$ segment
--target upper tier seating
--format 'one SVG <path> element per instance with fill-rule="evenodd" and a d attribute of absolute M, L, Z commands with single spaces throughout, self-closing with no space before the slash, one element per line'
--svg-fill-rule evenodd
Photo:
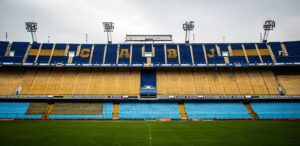
<path fill-rule="evenodd" d="M 250 119 L 251 117 L 248 113 L 248 112 L 242 103 L 185 103 L 185 109 L 189 119 L 197 118 L 202 119 Z"/>
<path fill-rule="evenodd" d="M 164 118 L 181 119 L 179 109 L 177 103 L 120 103 L 119 106 L 119 119 L 155 119 Z"/>
<path fill-rule="evenodd" d="M 230 44 L 226 43 L 218 44 L 50 44 L 46 43 L 42 44 L 36 43 L 31 44 L 18 42 L 12 43 L 11 48 L 8 42 L 0 42 L 0 64 L 13 63 L 37 63 L 36 65 L 51 63 L 52 66 L 58 63 L 78 65 L 87 65 L 120 66 L 125 66 L 129 65 L 136 66 L 153 64 L 153 66 L 171 65 L 176 66 L 180 65 L 185 66 L 197 65 L 200 66 L 207 65 L 211 66 L 216 64 L 221 65 L 255 65 L 261 63 L 267 63 L 267 65 L 271 65 L 275 62 L 282 63 L 300 63 L 300 52 L 298 48 L 300 47 L 300 41 L 294 42 L 285 42 L 281 43 L 277 42 L 265 43 L 234 43 Z"/>
<path fill-rule="evenodd" d="M 0 119 L 40 119 L 42 118 L 42 114 L 26 114 L 26 112 L 29 107 L 30 103 L 24 102 L 0 102 Z"/>
<path fill-rule="evenodd" d="M 4 42 L 0 41 L 0 57 L 6 56 L 5 55 L 8 47 L 9 42 Z"/>
<path fill-rule="evenodd" d="M 291 118 L 300 118 L 300 103 L 296 102 L 289 102 L 285 103 L 281 102 L 271 102 L 269 103 L 251 103 L 251 105 L 256 114 L 258 114 L 259 118 L 264 119 L 274 119 Z"/>
<path fill-rule="evenodd" d="M 0 63 L 9 63 L 13 64 L 14 63 L 18 64 L 22 63 L 22 62 L 24 58 L 29 45 L 29 43 L 27 42 L 14 42 L 11 47 L 9 51 L 9 54 L 5 54 L 8 56 L 0 56 Z"/>

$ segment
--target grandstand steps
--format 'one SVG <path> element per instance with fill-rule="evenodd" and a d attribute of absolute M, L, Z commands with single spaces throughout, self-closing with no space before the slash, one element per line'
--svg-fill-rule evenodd
<path fill-rule="evenodd" d="M 119 103 L 114 103 L 113 106 L 113 118 L 114 120 L 118 119 Z"/>
<path fill-rule="evenodd" d="M 178 103 L 178 107 L 180 112 L 181 119 L 185 120 L 189 119 L 188 118 L 184 105 L 184 103 Z"/>
<path fill-rule="evenodd" d="M 250 103 L 244 103 L 244 105 L 248 112 L 251 116 L 252 121 L 253 120 L 255 120 L 259 119 L 258 115 L 257 115 L 251 106 Z"/>
<path fill-rule="evenodd" d="M 55 103 L 49 103 L 48 102 L 47 107 L 44 113 L 43 114 L 42 120 L 43 118 L 43 120 L 47 120 L 49 115 L 51 114 L 54 104 Z"/>

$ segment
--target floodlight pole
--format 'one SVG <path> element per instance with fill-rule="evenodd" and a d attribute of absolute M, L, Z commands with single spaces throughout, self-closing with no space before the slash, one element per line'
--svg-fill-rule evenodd
<path fill-rule="evenodd" d="M 189 43 L 190 37 L 190 32 L 193 31 L 194 27 L 194 21 L 188 21 L 190 22 L 186 21 L 183 25 L 183 28 L 186 33 L 185 36 L 185 42 L 188 43 Z"/>
<path fill-rule="evenodd" d="M 36 32 L 37 30 L 37 23 L 35 22 L 27 22 L 25 23 L 27 32 L 30 32 L 31 34 L 33 43 L 36 42 L 37 42 Z"/>
<path fill-rule="evenodd" d="M 112 22 L 103 22 L 104 32 L 107 32 L 107 36 L 108 44 L 111 44 L 112 42 L 112 33 L 114 29 L 114 23 Z"/>
<path fill-rule="evenodd" d="M 264 32 L 263 42 L 266 43 L 267 43 L 269 34 L 270 31 L 274 30 L 275 26 L 275 21 L 273 20 L 267 20 L 263 26 Z"/>

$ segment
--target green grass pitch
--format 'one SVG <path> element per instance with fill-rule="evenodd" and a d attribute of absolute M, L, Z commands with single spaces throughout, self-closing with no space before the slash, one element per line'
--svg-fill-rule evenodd
<path fill-rule="evenodd" d="M 181 146 L 235 146 L 275 146 L 279 145 L 286 146 L 300 146 L 300 121 L 196 121 L 175 121 L 167 122 L 145 121 L 72 121 L 37 121 L 0 121 L 0 146 L 7 146 L 11 145 L 28 146 L 87 146 L 91 145 L 98 146 Z"/>

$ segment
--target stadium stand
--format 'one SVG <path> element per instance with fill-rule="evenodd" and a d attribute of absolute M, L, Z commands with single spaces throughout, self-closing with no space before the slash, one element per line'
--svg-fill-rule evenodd
<path fill-rule="evenodd" d="M 30 103 L 26 102 L 0 102 L 0 118 L 3 119 L 12 119 L 10 118 L 17 119 L 40 119 L 42 118 L 42 114 L 26 114 L 26 112 L 30 105 Z"/>
<path fill-rule="evenodd" d="M 237 43 L 179 44 L 175 43 L 159 44 L 65 44 L 13 42 L 0 42 L 0 119 L 6 119 L 149 119 L 169 118 L 175 120 L 184 119 L 255 119 L 299 119 L 300 74 L 299 70 L 300 58 L 300 41 L 292 42 L 246 43 Z M 274 102 L 278 100 L 283 102 Z"/>
<path fill-rule="evenodd" d="M 278 102 L 273 102 L 265 103 L 253 102 L 255 103 L 251 103 L 251 105 L 255 112 L 258 114 L 259 118 L 264 119 L 291 119 L 291 118 L 295 119 L 300 118 L 300 103 L 294 102 L 284 102 L 286 103 Z"/>
<path fill-rule="evenodd" d="M 242 103 L 185 103 L 185 109 L 190 119 L 198 118 L 203 119 L 249 119 L 251 118 L 247 111 L 243 105 Z"/>
<path fill-rule="evenodd" d="M 181 119 L 179 112 L 178 105 L 175 103 L 146 103 L 140 102 L 142 103 L 120 103 L 119 106 L 119 119 L 155 119 L 164 118 Z"/>
<path fill-rule="evenodd" d="M 49 115 L 49 119 L 112 119 L 113 108 L 113 104 L 109 102 L 105 102 L 107 103 L 55 103 L 52 110 Z"/>

